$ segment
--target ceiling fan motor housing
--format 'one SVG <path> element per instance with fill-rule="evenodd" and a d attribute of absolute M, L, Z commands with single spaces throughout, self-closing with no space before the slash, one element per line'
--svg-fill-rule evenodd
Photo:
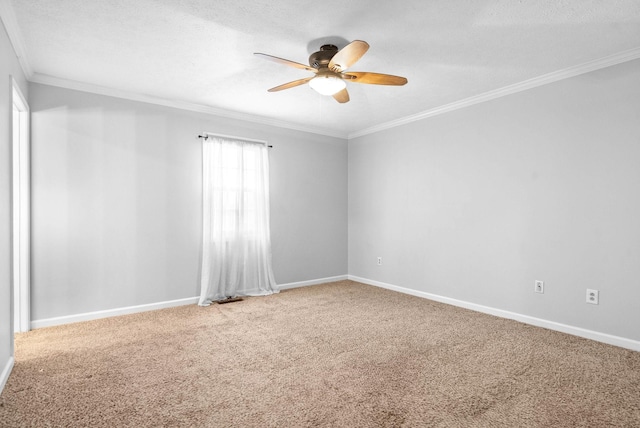
<path fill-rule="evenodd" d="M 311 67 L 318 69 L 324 68 L 328 68 L 329 63 L 333 57 L 338 51 L 337 46 L 330 44 L 326 44 L 321 46 L 320 50 L 310 55 L 309 59 L 309 63 Z"/>

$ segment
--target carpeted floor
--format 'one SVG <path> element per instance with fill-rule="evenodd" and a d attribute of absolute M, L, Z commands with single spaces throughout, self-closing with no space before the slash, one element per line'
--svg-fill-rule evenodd
<path fill-rule="evenodd" d="M 16 365 L 0 398 L 0 427 L 177 427 L 568 427 L 640 427 L 640 353 L 349 281 L 287 290 L 277 295 L 204 308 L 194 305 L 36 330 L 16 336 Z"/>

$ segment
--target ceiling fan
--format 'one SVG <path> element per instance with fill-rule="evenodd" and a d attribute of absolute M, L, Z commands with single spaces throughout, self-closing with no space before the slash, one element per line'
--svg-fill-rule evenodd
<path fill-rule="evenodd" d="M 309 83 L 312 88 L 323 95 L 330 95 L 340 103 L 346 103 L 350 100 L 345 81 L 357 83 L 399 86 L 407 84 L 407 79 L 399 76 L 368 72 L 356 72 L 346 71 L 366 53 L 369 48 L 368 42 L 356 40 L 339 50 L 336 45 L 328 44 L 322 45 L 319 51 L 313 53 L 309 58 L 309 66 L 263 53 L 253 54 L 265 59 L 296 68 L 314 72 L 314 76 L 289 82 L 270 89 L 267 92 L 275 92 Z"/>

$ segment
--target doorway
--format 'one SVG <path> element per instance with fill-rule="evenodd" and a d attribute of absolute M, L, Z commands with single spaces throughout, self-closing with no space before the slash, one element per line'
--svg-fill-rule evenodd
<path fill-rule="evenodd" d="M 14 300 L 13 304 L 14 320 L 14 332 L 25 332 L 30 330 L 30 176 L 29 107 L 16 82 L 12 78 L 12 101 L 13 105 L 12 126 L 13 130 L 12 141 L 12 262 L 12 274 Z"/>

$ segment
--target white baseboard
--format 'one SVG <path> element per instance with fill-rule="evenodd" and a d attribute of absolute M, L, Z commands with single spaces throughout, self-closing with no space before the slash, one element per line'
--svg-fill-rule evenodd
<path fill-rule="evenodd" d="M 279 284 L 278 286 L 280 290 L 284 290 L 301 287 L 321 284 L 326 283 L 341 281 L 349 279 L 347 275 L 340 275 L 342 276 L 337 276 L 318 279 L 305 281 L 296 282 L 284 284 Z"/>
<path fill-rule="evenodd" d="M 198 303 L 200 297 L 191 297 L 177 300 L 134 306 L 77 314 L 38 320 L 33 320 L 30 325 L 32 329 L 42 328 L 71 323 L 91 320 L 148 311 Z M 298 282 L 278 285 L 279 289 L 283 290 L 305 286 L 313 285 L 344 280 L 348 279 L 347 275 L 338 276 Z M 259 290 L 255 290 L 257 294 Z"/>
<path fill-rule="evenodd" d="M 6 363 L 5 366 L 0 375 L 0 392 L 1 394 L 7 382 L 12 370 L 15 361 L 13 356 L 11 356 Z"/>
<path fill-rule="evenodd" d="M 173 307 L 198 303 L 199 297 L 190 297 L 176 300 L 119 308 L 98 311 L 78 314 L 51 318 L 31 321 L 31 328 L 34 329 L 72 323 L 110 317 L 130 314 Z"/>
<path fill-rule="evenodd" d="M 284 290 L 301 287 L 345 280 L 351 280 L 415 296 L 504 318 L 511 319 L 528 324 L 553 330 L 640 352 L 640 341 L 620 337 L 529 316 L 464 301 L 424 292 L 351 275 L 341 275 L 337 276 L 284 284 L 279 285 L 280 290 Z M 182 299 L 155 303 L 79 314 L 31 321 L 31 328 L 33 329 L 122 315 L 192 304 L 197 304 L 199 297 L 193 297 Z M 12 357 L 4 369 L 0 378 L 0 392 L 8 377 L 14 362 Z"/>
<path fill-rule="evenodd" d="M 640 341 L 620 337 L 555 322 L 512 312 L 463 301 L 438 295 L 415 290 L 351 275 L 347 279 L 358 282 L 383 288 L 419 297 L 496 316 L 503 318 L 512 319 L 523 323 L 569 334 L 620 347 L 636 351 L 640 351 Z"/>

